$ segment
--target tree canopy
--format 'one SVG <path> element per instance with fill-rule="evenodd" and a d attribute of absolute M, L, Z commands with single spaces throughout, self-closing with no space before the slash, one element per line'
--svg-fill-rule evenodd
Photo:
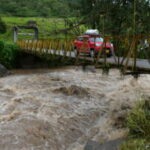
<path fill-rule="evenodd" d="M 69 16 L 73 15 L 71 10 L 70 7 L 71 1 L 63 0 L 12 0 L 0 0 L 0 14 L 7 15 L 20 16 L 25 17 L 34 16 L 51 17 L 60 17 Z"/>
<path fill-rule="evenodd" d="M 85 18 L 89 19 L 88 24 L 88 26 L 93 28 L 97 28 L 102 32 L 104 31 L 103 26 L 105 27 L 105 31 L 109 33 L 115 34 L 124 33 L 132 33 L 134 29 L 133 28 L 134 16 L 135 14 L 136 25 L 135 32 L 138 33 L 146 33 L 150 31 L 150 24 L 148 20 L 149 20 L 150 16 L 150 1 L 148 0 L 81 0 L 81 13 Z M 91 22 L 89 18 L 91 18 Z"/>
<path fill-rule="evenodd" d="M 26 17 L 32 16 L 41 17 L 63 17 L 65 18 L 70 17 L 74 17 L 82 19 L 89 28 L 96 28 L 100 30 L 102 32 L 106 32 L 112 34 L 120 34 L 133 33 L 134 27 L 133 28 L 134 16 L 135 14 L 136 18 L 136 27 L 135 32 L 138 33 L 145 33 L 149 32 L 150 26 L 149 20 L 150 18 L 150 0 L 12 0 L 0 0 L 0 14 L 6 15 Z M 136 2 L 136 9 L 134 14 L 134 7 L 135 3 L 133 2 Z"/>

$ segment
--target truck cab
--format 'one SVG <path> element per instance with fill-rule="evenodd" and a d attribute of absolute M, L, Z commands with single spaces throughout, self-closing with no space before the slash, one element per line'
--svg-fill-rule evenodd
<path fill-rule="evenodd" d="M 112 43 L 107 41 L 108 42 L 104 42 L 104 38 L 98 34 L 93 34 L 95 33 L 90 32 L 90 34 L 86 32 L 86 33 L 82 35 L 77 37 L 77 38 L 74 42 L 74 48 L 77 54 L 82 53 L 88 54 L 89 55 L 93 57 L 94 55 L 98 54 L 98 52 L 103 50 L 104 48 L 106 51 L 107 55 L 112 55 L 112 50 L 114 50 L 113 44 Z"/>

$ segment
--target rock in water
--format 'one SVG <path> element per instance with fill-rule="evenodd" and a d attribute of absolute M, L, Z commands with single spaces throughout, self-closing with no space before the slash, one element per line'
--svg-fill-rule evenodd
<path fill-rule="evenodd" d="M 89 96 L 89 91 L 88 93 L 89 89 L 88 88 L 84 88 L 79 86 L 73 85 L 72 85 L 68 87 L 61 87 L 57 89 L 54 90 L 54 92 L 60 92 L 68 96 L 77 96 L 81 98 L 83 98 L 87 96 Z"/>
<path fill-rule="evenodd" d="M 0 65 L 0 77 L 2 77 L 6 76 L 10 74 L 8 70 L 1 64 Z"/>
<path fill-rule="evenodd" d="M 118 148 L 120 145 L 121 144 L 126 140 L 122 139 L 118 139 L 116 140 L 110 141 L 103 144 L 99 144 L 98 142 L 90 141 L 89 140 L 84 150 L 118 150 Z"/>
<path fill-rule="evenodd" d="M 97 142 L 93 141 L 88 141 L 88 142 L 84 150 L 101 150 L 99 149 L 101 146 L 102 145 Z"/>
<path fill-rule="evenodd" d="M 81 70 L 85 72 L 89 72 L 96 73 L 96 69 L 95 66 L 94 66 L 82 65 L 84 66 L 77 67 L 76 70 Z"/>

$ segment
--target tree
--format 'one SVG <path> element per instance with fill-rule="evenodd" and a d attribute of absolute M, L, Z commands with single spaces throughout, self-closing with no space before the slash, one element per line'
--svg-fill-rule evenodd
<path fill-rule="evenodd" d="M 132 33 L 133 31 L 133 18 L 134 11 L 133 13 L 134 7 L 133 9 L 134 4 L 134 0 L 81 0 L 81 14 L 85 20 L 89 20 L 87 21 L 87 25 L 91 28 L 98 28 L 102 33 L 103 28 L 102 28 L 104 23 L 105 27 L 105 30 L 106 34 L 121 34 Z M 136 33 L 141 33 L 148 32 L 150 28 L 150 23 L 146 20 L 149 20 L 150 14 L 150 1 L 146 0 L 136 0 Z"/>
<path fill-rule="evenodd" d="M 72 11 L 69 6 L 69 1 L 63 0 L 22 0 L 24 1 L 20 0 L 0 0 L 0 13 L 2 14 L 16 16 L 20 16 L 24 17 L 27 16 L 35 16 L 52 17 L 57 17 L 68 16 L 70 14 L 74 15 L 70 12 Z"/>

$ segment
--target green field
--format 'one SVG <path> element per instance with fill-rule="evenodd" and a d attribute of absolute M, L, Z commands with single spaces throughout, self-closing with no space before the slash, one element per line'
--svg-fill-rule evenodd
<path fill-rule="evenodd" d="M 31 21 L 36 21 L 37 25 L 38 25 L 40 38 L 41 39 L 45 38 L 43 39 L 52 38 L 62 37 L 65 35 L 54 35 L 54 34 L 50 36 L 48 36 L 46 35 L 52 33 L 52 31 L 65 28 L 65 24 L 63 19 L 59 18 L 43 18 L 37 17 L 39 18 L 31 17 L 3 17 L 2 20 L 6 23 L 7 27 L 7 32 L 5 34 L 1 35 L 0 34 L 0 39 L 5 40 L 12 41 L 13 34 L 12 31 L 13 27 L 19 25 L 27 25 L 27 22 L 33 20 Z M 32 32 L 30 31 L 26 30 L 25 32 Z M 19 37 L 22 38 L 29 38 L 27 37 Z"/>

